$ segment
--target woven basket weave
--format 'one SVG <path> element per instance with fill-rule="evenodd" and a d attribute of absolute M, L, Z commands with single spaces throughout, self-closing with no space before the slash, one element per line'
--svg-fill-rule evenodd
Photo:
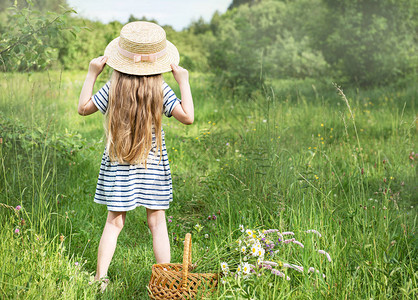
<path fill-rule="evenodd" d="M 187 233 L 185 237 L 183 259 L 183 263 L 173 264 L 174 263 L 160 264 L 154 264 L 152 267 L 152 273 L 148 288 L 149 295 L 151 299 L 159 300 L 186 299 L 194 299 L 198 293 L 199 296 L 208 295 L 216 287 L 218 280 L 218 274 L 214 273 L 191 273 L 191 234 Z"/>

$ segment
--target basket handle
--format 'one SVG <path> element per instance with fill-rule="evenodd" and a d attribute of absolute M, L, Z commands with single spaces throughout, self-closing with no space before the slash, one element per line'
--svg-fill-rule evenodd
<path fill-rule="evenodd" d="M 185 289 L 187 284 L 187 280 L 189 264 L 191 264 L 191 251 L 192 247 L 191 234 L 187 233 L 185 237 L 184 248 L 183 258 L 182 271 L 182 279 L 181 286 L 184 290 Z"/>

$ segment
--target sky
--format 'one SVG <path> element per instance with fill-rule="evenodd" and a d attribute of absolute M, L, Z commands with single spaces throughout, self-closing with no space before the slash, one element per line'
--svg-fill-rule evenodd
<path fill-rule="evenodd" d="M 170 25 L 176 30 L 181 30 L 189 25 L 193 20 L 197 20 L 202 16 L 205 21 L 209 21 L 216 10 L 222 13 L 226 11 L 232 0 L 139 0 L 67 0 L 68 5 L 77 11 L 80 16 L 93 20 L 97 20 L 106 23 L 116 20 L 122 22 L 127 22 L 131 14 L 138 18 L 145 17 L 149 19 L 155 19 L 161 25 Z"/>

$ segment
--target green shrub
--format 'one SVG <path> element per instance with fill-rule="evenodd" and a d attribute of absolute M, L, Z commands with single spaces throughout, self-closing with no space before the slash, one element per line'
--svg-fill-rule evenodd
<path fill-rule="evenodd" d="M 66 161 L 75 155 L 77 151 L 87 144 L 80 134 L 74 133 L 68 131 L 62 132 L 49 131 L 49 128 L 34 127 L 30 128 L 17 120 L 9 118 L 0 112 L 0 132 L 1 134 L 3 151 L 13 150 L 19 153 L 27 153 L 33 149 L 35 149 L 35 156 L 41 155 L 42 148 L 48 148 L 48 151 L 54 152 L 58 155 L 60 160 Z"/>

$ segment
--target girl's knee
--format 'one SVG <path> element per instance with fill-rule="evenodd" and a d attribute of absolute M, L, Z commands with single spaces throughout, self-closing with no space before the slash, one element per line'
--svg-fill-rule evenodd
<path fill-rule="evenodd" d="M 124 227 L 126 215 L 126 212 L 120 212 L 108 211 L 108 215 L 106 223 L 111 225 L 114 226 L 120 230 Z"/>
<path fill-rule="evenodd" d="M 150 229 L 152 231 L 159 228 L 161 226 L 166 226 L 165 221 L 165 210 L 157 210 L 147 209 L 147 218 L 148 226 Z"/>

